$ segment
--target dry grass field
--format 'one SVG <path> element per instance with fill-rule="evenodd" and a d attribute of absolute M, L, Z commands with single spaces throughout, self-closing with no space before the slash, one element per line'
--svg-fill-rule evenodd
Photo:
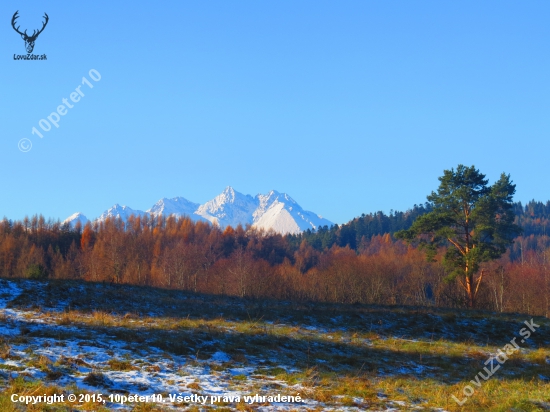
<path fill-rule="evenodd" d="M 550 320 L 534 317 L 535 328 L 528 339 L 520 334 L 532 317 L 526 315 L 448 310 L 417 307 L 391 307 L 258 301 L 137 287 L 75 282 L 0 280 L 0 411 L 81 411 L 123 410 L 144 411 L 183 410 L 392 411 L 550 411 Z M 12 401 L 12 395 L 38 396 L 64 393 L 65 401 L 50 405 L 41 402 L 31 405 Z M 131 395 L 159 395 L 154 402 L 116 402 Z M 518 346 L 509 356 L 492 359 L 514 338 Z M 300 402 L 282 401 L 268 396 L 299 396 Z M 484 367 L 498 369 L 486 380 L 477 373 L 487 376 Z M 102 394 L 102 402 L 93 402 L 92 394 Z M 78 395 L 75 403 L 66 400 L 69 393 Z M 452 397 L 465 402 L 460 407 Z"/>

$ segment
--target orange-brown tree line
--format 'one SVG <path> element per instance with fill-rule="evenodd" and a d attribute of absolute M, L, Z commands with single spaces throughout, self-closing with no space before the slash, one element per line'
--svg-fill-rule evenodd
<path fill-rule="evenodd" d="M 0 221 L 0 277 L 71 279 L 178 289 L 201 293 L 230 295 L 245 298 L 280 299 L 300 301 L 394 305 L 431 305 L 441 307 L 463 307 L 467 304 L 465 294 L 456 283 L 446 281 L 445 268 L 441 261 L 445 251 L 441 247 L 433 261 L 428 261 L 424 252 L 385 233 L 361 237 L 346 243 L 341 239 L 349 238 L 350 224 L 298 236 L 285 236 L 243 227 L 220 229 L 207 223 L 193 222 L 189 219 L 133 217 L 126 222 L 110 219 L 101 223 L 74 228 L 36 216 L 22 221 Z M 526 230 L 500 259 L 486 264 L 486 276 L 477 301 L 478 308 L 504 312 L 520 312 L 546 316 L 550 315 L 550 239 L 545 231 L 550 204 L 546 204 L 543 211 L 529 212 L 528 207 L 522 208 L 523 216 L 516 212 L 518 223 L 527 222 L 534 230 Z"/>

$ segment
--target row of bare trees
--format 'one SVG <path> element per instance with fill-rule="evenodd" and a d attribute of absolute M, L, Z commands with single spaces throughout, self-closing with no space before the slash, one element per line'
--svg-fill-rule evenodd
<path fill-rule="evenodd" d="M 444 251 L 440 250 L 434 261 L 427 261 L 422 251 L 395 240 L 388 234 L 361 240 L 356 250 L 335 246 L 321 251 L 314 248 L 305 241 L 294 248 L 285 236 L 242 227 L 221 229 L 202 222 L 195 223 L 188 219 L 161 218 L 155 219 L 132 217 L 126 224 L 119 220 L 108 220 L 99 224 L 72 229 L 55 222 L 46 222 L 41 216 L 19 222 L 0 221 L 0 277 L 78 279 L 97 282 L 122 283 L 183 290 L 202 293 L 231 295 L 246 298 L 263 298 L 322 302 L 464 307 L 467 298 L 455 283 L 444 281 L 446 273 L 441 261 Z M 521 312 L 537 315 L 550 316 L 550 240 L 546 235 L 518 238 L 506 256 L 485 266 L 487 277 L 480 292 L 477 307 L 502 312 Z"/>

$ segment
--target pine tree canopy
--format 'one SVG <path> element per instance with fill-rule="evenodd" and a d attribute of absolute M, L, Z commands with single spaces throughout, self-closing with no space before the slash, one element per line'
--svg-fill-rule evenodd
<path fill-rule="evenodd" d="M 397 232 L 394 236 L 411 242 L 416 240 L 429 250 L 428 256 L 433 255 L 436 247 L 445 244 L 449 245 L 445 257 L 445 263 L 449 270 L 449 279 L 458 278 L 467 293 L 472 306 L 480 284 L 482 275 L 476 280 L 472 277 L 479 271 L 480 263 L 496 259 L 503 254 L 516 236 L 521 233 L 521 228 L 514 223 L 513 196 L 516 188 L 507 174 L 501 174 L 500 179 L 490 186 L 482 173 L 473 166 L 469 167 L 460 164 L 457 169 L 445 170 L 443 176 L 439 177 L 440 184 L 437 192 L 432 192 L 427 198 L 434 208 L 430 212 L 419 217 L 409 229 Z"/>

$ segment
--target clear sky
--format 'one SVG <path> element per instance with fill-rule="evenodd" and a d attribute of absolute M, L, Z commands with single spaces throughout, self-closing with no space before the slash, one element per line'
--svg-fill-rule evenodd
<path fill-rule="evenodd" d="M 182 196 L 199 204 L 211 199 L 229 185 L 246 194 L 266 193 L 272 189 L 290 194 L 301 206 L 340 224 L 364 212 L 403 210 L 426 200 L 444 170 L 461 164 L 477 166 L 493 182 L 504 170 L 517 185 L 516 200 L 550 200 L 548 163 L 550 144 L 550 1 L 535 1 L 257 1 L 71 2 L 26 0 L 0 2 L 0 123 L 0 216 L 17 219 L 36 214 L 62 219 L 79 210 L 92 219 L 117 202 L 145 211 L 162 197 Z M 19 10 L 18 25 L 30 32 L 41 27 L 43 12 L 49 13 L 49 23 L 36 41 L 34 55 L 47 54 L 47 61 L 14 61 L 14 54 L 25 54 L 24 42 L 11 26 L 11 18 Z M 57 110 L 64 97 L 73 106 L 48 133 L 41 130 L 38 122 Z M 31 151 L 19 151 L 18 142 L 25 137 L 33 143 Z M 68 98 L 80 84 L 83 95 L 76 104 Z M 95 68 L 102 78 L 95 83 L 90 77 L 89 71 Z M 95 87 L 81 85 L 83 76 Z M 44 138 L 31 133 L 34 126 Z"/>

